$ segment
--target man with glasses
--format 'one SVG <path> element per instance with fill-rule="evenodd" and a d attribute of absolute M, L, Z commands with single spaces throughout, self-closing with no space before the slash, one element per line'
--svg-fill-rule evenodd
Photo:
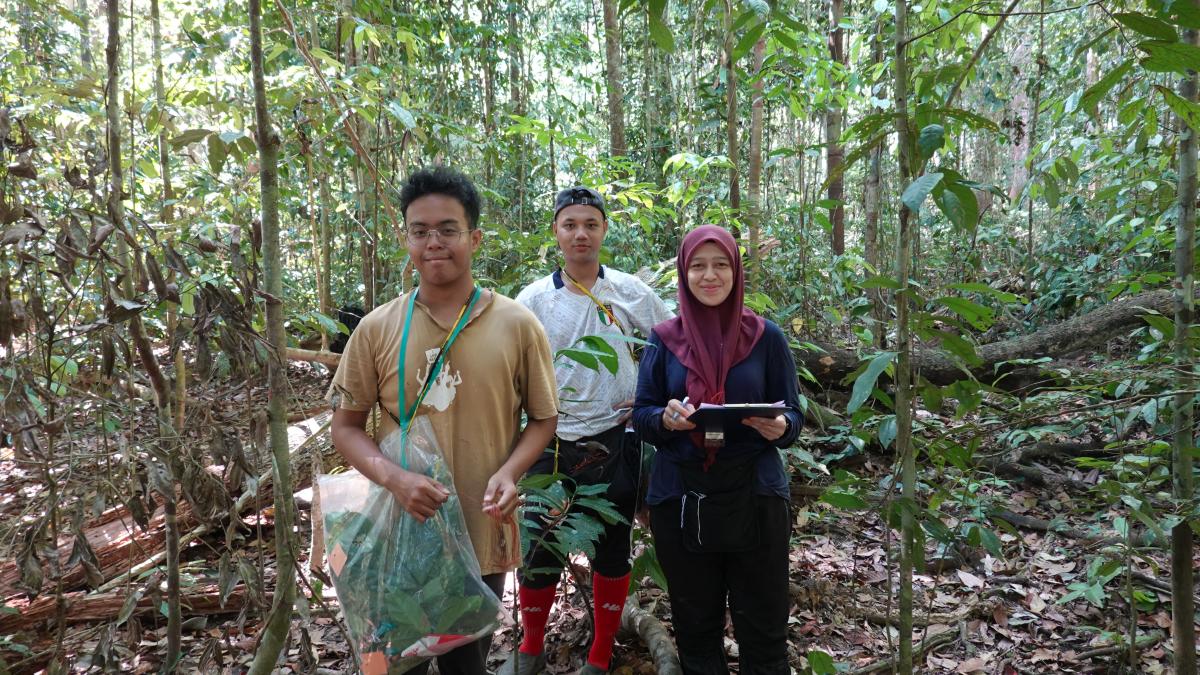
<path fill-rule="evenodd" d="M 500 596 L 505 576 L 520 560 L 519 538 L 512 515 L 517 506 L 517 483 L 554 435 L 558 405 L 552 357 L 544 330 L 528 309 L 495 292 L 477 288 L 470 267 L 481 242 L 479 194 L 467 177 L 448 168 L 415 172 L 402 187 L 400 199 L 408 251 L 419 276 L 418 288 L 367 313 L 348 341 L 328 396 L 335 408 L 331 433 L 337 450 L 366 477 L 390 491 L 404 509 L 421 523 L 434 514 L 450 495 L 444 486 L 427 476 L 407 471 L 381 454 L 377 442 L 396 430 L 402 417 L 427 416 L 446 458 L 485 583 Z M 438 670 L 445 675 L 483 675 L 491 636 L 438 657 Z M 366 432 L 367 418 L 377 404 L 384 412 L 373 437 Z M 414 405 L 413 410 L 401 410 L 401 400 Z M 399 353 L 407 330 L 406 352 Z M 521 428 L 522 410 L 529 421 Z M 402 383 L 399 359 L 404 358 Z"/>
<path fill-rule="evenodd" d="M 558 270 L 523 289 L 516 300 L 533 311 L 546 329 L 553 351 L 570 348 L 584 336 L 604 336 L 619 358 L 615 376 L 606 370 L 593 371 L 565 358 L 555 362 L 558 385 L 564 392 L 556 437 L 531 470 L 532 474 L 566 473 L 577 485 L 609 483 L 605 497 L 612 501 L 627 522 L 610 524 L 595 516 L 605 526 L 592 561 L 595 632 L 586 663 L 579 672 L 588 675 L 607 672 L 630 581 L 631 526 L 638 494 L 641 461 L 640 442 L 627 429 L 638 374 L 630 343 L 622 338 L 636 332 L 648 337 L 653 326 L 672 317 L 664 304 L 650 288 L 637 277 L 600 265 L 600 250 L 609 226 L 604 201 L 597 191 L 580 185 L 557 193 L 551 226 L 564 261 Z M 550 549 L 535 545 L 527 552 L 520 575 L 519 600 L 524 633 L 520 647 L 498 671 L 498 675 L 533 675 L 545 670 L 544 634 L 563 564 Z M 546 533 L 534 532 L 535 541 Z"/>

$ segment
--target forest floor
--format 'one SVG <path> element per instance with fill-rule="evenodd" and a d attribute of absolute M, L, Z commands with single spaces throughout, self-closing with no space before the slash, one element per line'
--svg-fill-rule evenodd
<path fill-rule="evenodd" d="M 1014 529 L 996 530 L 1004 556 L 995 558 L 980 547 L 966 547 L 939 561 L 930 541 L 927 572 L 915 575 L 916 637 L 930 647 L 917 655 L 923 673 L 1170 673 L 1169 553 L 1159 545 L 1128 550 L 1117 535 L 1118 514 L 1090 493 L 1100 474 L 1051 457 L 1041 464 L 1054 481 L 980 480 L 973 505 L 962 505 L 962 518 L 980 518 L 981 509 L 1004 510 Z M 150 515 L 148 532 L 135 525 L 119 475 L 140 440 L 157 433 L 151 404 L 121 418 L 109 417 L 92 396 L 80 393 L 67 424 L 79 457 L 56 464 L 49 482 L 36 463 L 18 462 L 11 448 L 0 448 L 0 558 L 5 605 L 0 612 L 0 654 L 14 673 L 58 670 L 49 664 L 58 653 L 68 672 L 158 672 L 166 646 L 162 575 L 153 569 L 103 593 L 87 588 L 117 575 L 161 548 L 161 521 Z M 811 649 L 827 652 L 844 672 L 889 672 L 886 657 L 896 646 L 894 587 L 898 542 L 877 509 L 843 510 L 809 497 L 793 501 L 792 606 L 789 631 L 791 665 L 803 673 Z M 185 605 L 182 672 L 242 672 L 251 659 L 273 587 L 272 507 L 267 497 L 242 510 L 244 529 L 197 517 L 192 522 L 207 527 L 181 553 Z M 283 672 L 313 673 L 354 672 L 354 664 L 337 615 L 335 596 L 309 573 L 310 493 L 299 493 L 304 603 L 300 601 Z M 269 469 L 262 443 L 265 390 L 248 384 L 215 382 L 189 390 L 191 440 L 231 457 L 231 435 L 257 470 Z M 586 592 L 566 578 L 547 633 L 549 672 L 566 673 L 582 665 L 590 637 Z M 81 573 L 63 577 L 64 605 L 56 605 L 52 553 L 26 544 L 47 522 L 37 507 L 46 503 L 49 489 L 58 491 L 62 522 L 75 525 L 59 534 L 61 567 Z M 320 411 L 329 376 L 321 366 L 290 365 L 293 417 L 303 418 Z M 612 670 L 623 674 L 656 672 L 645 647 L 631 634 L 620 635 Z M 860 455 L 852 460 L 854 473 L 870 485 L 886 484 L 893 465 L 885 455 Z M 642 606 L 671 626 L 668 597 L 646 578 L 636 593 Z M 494 640 L 490 665 L 495 668 L 516 643 L 519 632 L 510 615 Z M 294 446 L 313 433 L 308 449 L 328 448 L 328 434 L 312 421 L 293 426 Z M 815 455 L 842 450 L 826 437 L 806 435 L 800 443 Z M 1135 621 L 1140 644 L 1131 666 L 1126 642 Z M 730 627 L 725 641 L 732 668 L 737 670 L 737 647 Z M 1125 585 L 1134 588 L 1139 611 L 1132 617 Z M 75 532 L 83 532 L 96 556 L 76 544 Z M 46 580 L 29 577 L 30 553 Z M 512 577 L 503 600 L 512 608 Z M 28 593 L 30 583 L 40 581 L 41 594 Z"/>

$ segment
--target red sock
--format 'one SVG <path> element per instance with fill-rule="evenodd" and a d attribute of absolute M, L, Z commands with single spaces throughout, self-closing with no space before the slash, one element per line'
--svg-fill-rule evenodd
<path fill-rule="evenodd" d="M 523 640 L 518 650 L 522 653 L 535 656 L 543 653 L 545 633 L 550 611 L 556 595 L 557 584 L 552 584 L 546 588 L 536 589 L 520 586 L 519 590 L 520 612 L 523 625 Z"/>
<path fill-rule="evenodd" d="M 594 608 L 595 620 L 595 634 L 588 658 L 589 664 L 607 671 L 612 653 L 614 639 L 620 624 L 620 619 L 629 589 L 630 574 L 617 578 L 606 577 L 593 573 Z"/>

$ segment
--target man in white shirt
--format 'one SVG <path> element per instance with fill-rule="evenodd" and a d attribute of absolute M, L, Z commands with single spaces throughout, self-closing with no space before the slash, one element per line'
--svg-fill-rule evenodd
<path fill-rule="evenodd" d="M 546 330 L 553 352 L 574 346 L 585 336 L 617 336 L 606 340 L 619 356 L 615 375 L 602 368 L 593 370 L 564 357 L 555 361 L 555 374 L 561 394 L 557 436 L 529 474 L 565 473 L 580 484 L 609 483 L 606 495 L 628 522 L 606 525 L 592 558 L 595 634 L 582 675 L 606 673 L 629 584 L 631 523 L 637 499 L 641 444 L 626 430 L 637 382 L 637 369 L 630 343 L 619 336 L 649 335 L 652 327 L 672 316 L 660 298 L 638 277 L 601 266 L 598 256 L 609 225 L 603 199 L 597 191 L 580 186 L 561 191 L 556 197 L 553 230 L 564 261 L 557 271 L 527 286 L 515 299 L 536 314 Z M 553 552 L 536 545 L 527 552 L 520 575 L 519 597 L 525 637 L 518 649 L 501 668 L 497 675 L 534 675 L 545 669 L 544 636 L 560 573 L 546 573 L 547 569 L 561 570 L 563 564 Z"/>

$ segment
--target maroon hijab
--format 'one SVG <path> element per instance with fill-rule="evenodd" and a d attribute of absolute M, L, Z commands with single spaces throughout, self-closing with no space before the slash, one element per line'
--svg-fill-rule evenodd
<path fill-rule="evenodd" d="M 725 385 L 729 369 L 747 357 L 764 332 L 764 320 L 752 311 L 744 307 L 744 273 L 736 242 L 728 231 L 715 225 L 703 225 L 689 232 L 682 240 L 677 258 L 679 309 L 679 316 L 659 324 L 654 329 L 665 345 L 688 370 L 686 385 L 689 402 L 698 407 L 702 403 L 725 404 Z M 733 273 L 733 287 L 728 297 L 719 306 L 710 307 L 697 300 L 688 286 L 687 270 L 692 257 L 700 246 L 710 242 L 717 244 L 729 258 Z"/>

